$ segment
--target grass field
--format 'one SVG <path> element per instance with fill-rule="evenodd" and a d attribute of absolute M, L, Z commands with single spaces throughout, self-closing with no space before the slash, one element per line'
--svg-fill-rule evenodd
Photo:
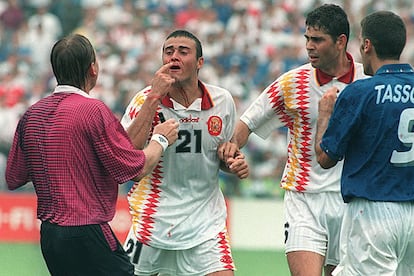
<path fill-rule="evenodd" d="M 45 276 L 49 275 L 41 255 L 40 248 L 37 244 L 32 244 L 0 243 L 0 276 Z M 253 251 L 233 249 L 233 256 L 238 269 L 235 275 L 238 276 L 288 276 L 289 274 L 285 257 L 282 251 Z"/>

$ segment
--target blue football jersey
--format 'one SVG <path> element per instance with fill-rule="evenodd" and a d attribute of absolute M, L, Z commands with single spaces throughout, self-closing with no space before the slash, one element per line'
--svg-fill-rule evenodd
<path fill-rule="evenodd" d="M 334 160 L 344 160 L 341 184 L 341 191 L 345 202 L 349 202 L 355 197 L 376 201 L 414 201 L 414 72 L 411 66 L 407 64 L 383 65 L 372 78 L 357 81 L 351 84 L 339 95 L 327 129 L 322 139 L 321 148 Z"/>

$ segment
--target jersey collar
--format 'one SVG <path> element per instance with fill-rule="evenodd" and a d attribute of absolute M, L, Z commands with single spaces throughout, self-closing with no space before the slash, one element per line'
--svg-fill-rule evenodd
<path fill-rule="evenodd" d="M 348 53 L 346 53 L 348 59 L 351 63 L 351 65 L 349 71 L 344 75 L 336 79 L 339 81 L 348 84 L 352 82 L 354 78 L 354 74 L 355 70 L 354 64 L 352 56 Z M 328 83 L 333 79 L 336 77 L 329 75 L 318 68 L 316 70 L 316 77 L 317 81 L 319 84 L 319 86 L 322 86 Z"/>
<path fill-rule="evenodd" d="M 201 110 L 206 110 L 212 108 L 214 105 L 214 103 L 212 99 L 210 94 L 204 84 L 200 81 L 198 81 L 198 85 L 200 88 L 202 92 L 201 103 Z M 174 105 L 172 99 L 169 95 L 166 95 L 162 100 L 162 104 L 167 107 L 170 108 L 174 108 Z"/>
<path fill-rule="evenodd" d="M 377 70 L 376 74 L 399 73 L 408 72 L 414 72 L 414 71 L 410 64 L 387 64 L 382 66 Z"/>
<path fill-rule="evenodd" d="M 92 98 L 89 94 L 78 88 L 70 85 L 57 85 L 54 90 L 53 93 L 69 93 L 81 95 L 88 98 Z"/>

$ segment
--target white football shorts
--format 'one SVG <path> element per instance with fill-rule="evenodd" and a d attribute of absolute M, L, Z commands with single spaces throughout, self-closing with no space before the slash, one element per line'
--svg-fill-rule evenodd
<path fill-rule="evenodd" d="M 135 275 L 144 276 L 153 275 L 157 273 L 164 276 L 203 276 L 214 272 L 226 270 L 235 270 L 235 266 L 233 260 L 226 228 L 214 238 L 207 241 L 195 247 L 184 250 L 168 250 L 150 247 L 142 244 L 138 242 L 133 232 L 132 227 L 125 241 L 124 247 L 131 259 L 135 267 Z"/>
<path fill-rule="evenodd" d="M 325 265 L 332 265 L 336 266 L 339 262 L 339 248 L 340 230 L 345 204 L 340 193 L 338 192 L 312 193 L 304 193 L 289 191 L 285 191 L 284 201 L 285 211 L 285 253 L 297 251 L 308 251 L 317 253 L 325 257 Z"/>
<path fill-rule="evenodd" d="M 341 248 L 341 261 L 339 265 L 335 270 L 333 275 L 350 276 L 362 275 L 401 276 L 414 275 L 414 202 L 376 202 L 363 199 L 354 199 L 345 209 L 344 219 L 342 227 Z"/>

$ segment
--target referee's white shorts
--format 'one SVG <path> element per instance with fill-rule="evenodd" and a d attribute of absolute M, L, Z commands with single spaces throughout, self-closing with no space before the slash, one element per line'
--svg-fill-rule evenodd
<path fill-rule="evenodd" d="M 341 244 L 341 261 L 333 275 L 354 276 L 358 275 L 403 276 L 414 275 L 414 202 L 376 202 L 363 199 L 355 199 L 346 207 L 342 229 Z"/>
<path fill-rule="evenodd" d="M 317 253 L 325 257 L 325 265 L 332 265 L 336 266 L 339 262 L 339 247 L 340 231 L 345 205 L 340 192 L 304 193 L 290 191 L 286 191 L 284 196 L 285 216 L 285 253 L 297 251 L 307 251 Z"/>
<path fill-rule="evenodd" d="M 135 266 L 135 275 L 142 276 L 153 275 L 158 273 L 163 276 L 174 276 L 178 275 L 183 276 L 187 275 L 196 276 L 203 276 L 215 272 L 226 270 L 235 270 L 235 267 L 231 251 L 226 228 L 215 237 L 215 238 L 208 240 L 201 244 L 192 248 L 184 250 L 165 250 L 144 245 L 138 242 L 132 230 L 130 231 L 124 245 L 124 249 L 126 250 Z"/>

